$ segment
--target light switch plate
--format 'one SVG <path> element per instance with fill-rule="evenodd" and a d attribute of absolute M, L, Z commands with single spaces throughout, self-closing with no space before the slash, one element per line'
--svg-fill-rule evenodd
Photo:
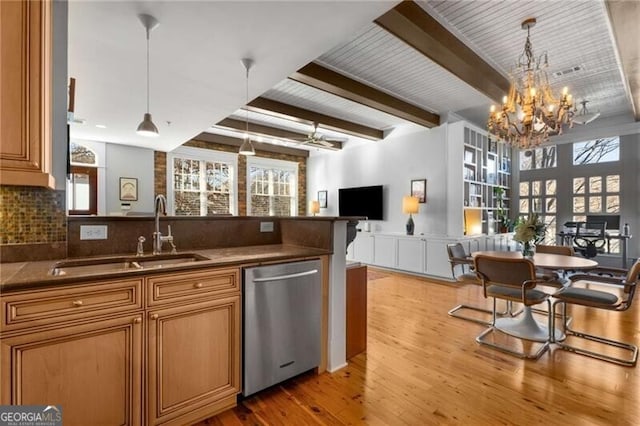
<path fill-rule="evenodd" d="M 80 240 L 107 240 L 107 229 L 108 229 L 107 225 L 81 225 L 80 230 Z"/>
<path fill-rule="evenodd" d="M 274 223 L 272 222 L 260 222 L 260 232 L 273 232 L 274 230 Z"/>

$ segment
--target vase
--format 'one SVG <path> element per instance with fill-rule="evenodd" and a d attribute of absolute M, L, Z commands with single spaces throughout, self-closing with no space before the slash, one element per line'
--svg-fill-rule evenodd
<path fill-rule="evenodd" d="M 524 258 L 533 258 L 533 257 L 535 253 L 535 243 L 533 240 L 531 241 L 522 242 L 521 249 L 522 254 Z"/>

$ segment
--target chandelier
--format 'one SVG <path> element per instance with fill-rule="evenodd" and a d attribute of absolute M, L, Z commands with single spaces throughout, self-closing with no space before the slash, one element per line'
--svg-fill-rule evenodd
<path fill-rule="evenodd" d="M 487 125 L 488 131 L 505 142 L 517 148 L 526 149 L 537 146 L 547 141 L 550 136 L 561 134 L 563 124 L 572 127 L 572 120 L 574 112 L 572 102 L 572 95 L 568 93 L 568 88 L 564 87 L 559 97 L 554 96 L 549 83 L 547 74 L 548 60 L 546 52 L 535 58 L 530 38 L 530 30 L 536 23 L 536 18 L 530 18 L 522 22 L 522 29 L 527 29 L 527 36 L 523 52 L 519 57 L 515 67 L 510 76 L 510 87 L 509 94 L 503 98 L 502 107 L 499 111 L 492 105 Z"/>

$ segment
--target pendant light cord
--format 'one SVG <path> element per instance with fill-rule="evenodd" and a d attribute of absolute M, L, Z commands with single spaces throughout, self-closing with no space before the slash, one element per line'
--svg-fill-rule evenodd
<path fill-rule="evenodd" d="M 249 113 L 248 109 L 249 89 L 249 68 L 247 65 L 246 70 L 246 86 L 245 97 L 246 101 L 245 105 L 246 119 L 245 124 L 246 122 L 246 126 L 245 130 L 246 134 L 246 138 L 249 139 L 248 128 L 248 119 Z"/>
<path fill-rule="evenodd" d="M 150 89 L 149 76 L 150 72 L 149 59 L 149 30 L 147 27 L 146 31 L 147 55 L 147 70 L 146 68 L 147 74 L 147 111 L 145 112 L 149 113 L 149 108 L 150 100 L 149 102 L 150 93 Z"/>

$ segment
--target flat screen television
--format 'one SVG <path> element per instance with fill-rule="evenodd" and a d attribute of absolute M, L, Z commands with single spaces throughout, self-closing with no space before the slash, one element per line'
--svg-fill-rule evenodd
<path fill-rule="evenodd" d="M 338 189 L 339 216 L 364 216 L 371 220 L 383 220 L 383 185 L 376 186 L 359 187 L 347 188 Z"/>

